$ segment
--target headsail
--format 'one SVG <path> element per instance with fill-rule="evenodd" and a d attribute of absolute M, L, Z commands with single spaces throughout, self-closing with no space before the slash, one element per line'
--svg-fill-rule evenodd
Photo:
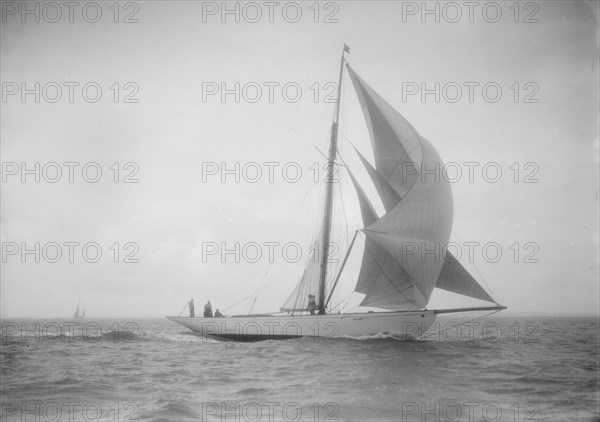
<path fill-rule="evenodd" d="M 494 302 L 494 301 L 489 295 L 450 252 L 446 251 L 441 272 L 435 287 L 452 292 L 479 299 Z M 355 149 L 367 171 L 381 199 L 386 212 L 390 211 L 400 202 L 402 198 L 374 167 L 373 167 L 359 151 Z M 352 175 L 350 175 L 356 188 L 360 188 Z M 370 222 L 364 222 L 365 227 L 371 224 L 374 220 Z M 356 292 L 365 293 L 367 292 L 357 289 Z"/>
<path fill-rule="evenodd" d="M 360 102 L 369 131 L 374 152 L 375 168 L 359 153 L 360 157 L 382 200 L 387 214 L 375 221 L 368 221 L 363 213 L 366 241 L 363 263 L 355 291 L 367 294 L 361 305 L 375 306 L 390 309 L 412 309 L 426 306 L 434 287 L 489 301 L 494 301 L 469 273 L 445 249 L 450 237 L 453 215 L 453 205 L 450 185 L 440 174 L 443 164 L 436 150 L 427 140 L 420 136 L 413 126 L 396 111 L 371 88 L 347 65 L 352 80 Z M 361 202 L 361 210 L 366 199 L 362 190 L 351 175 Z M 391 292 L 390 287 L 399 283 L 404 287 Z"/>
<path fill-rule="evenodd" d="M 446 252 L 444 263 L 439 277 L 436 286 L 438 288 L 455 293 L 495 303 L 495 301 L 471 275 L 450 252 Z"/>
<path fill-rule="evenodd" d="M 445 255 L 445 248 L 450 238 L 453 214 L 451 193 L 449 183 L 442 178 L 437 181 L 432 177 L 418 177 L 415 183 L 402 199 L 399 204 L 377 221 L 364 229 L 367 236 L 373 239 L 383 247 L 402 267 L 411 278 L 424 297 L 426 306 L 441 271 Z M 420 167 L 432 168 L 431 164 L 439 162 L 439 157 L 431 145 L 424 138 L 420 137 L 423 153 L 423 161 Z"/>
<path fill-rule="evenodd" d="M 355 147 L 355 150 L 359 156 L 377 190 L 386 211 L 390 210 L 400 202 L 401 198 L 400 194 L 393 188 L 383 176 L 383 175 L 376 170 Z M 354 186 L 357 186 L 356 182 Z"/>
<path fill-rule="evenodd" d="M 355 291 L 366 295 L 360 305 L 378 307 L 388 309 L 399 309 L 410 310 L 422 308 L 427 303 L 424 296 L 398 262 L 378 243 L 367 235 L 361 268 L 355 289 Z M 358 195 L 364 226 L 368 226 L 377 221 L 378 217 L 372 205 L 350 170 L 347 169 Z"/>
<path fill-rule="evenodd" d="M 405 119 L 388 103 L 381 97 L 353 71 L 348 64 L 346 66 L 358 96 L 370 135 L 375 159 L 375 168 L 381 175 L 394 189 L 402 197 L 409 191 L 417 179 L 417 173 L 423 160 L 423 153 L 418 133 L 410 123 Z"/>

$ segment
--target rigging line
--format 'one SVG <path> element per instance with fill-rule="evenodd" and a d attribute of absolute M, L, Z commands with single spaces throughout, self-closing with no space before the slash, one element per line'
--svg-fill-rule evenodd
<path fill-rule="evenodd" d="M 236 218 L 237 221 L 241 216 L 246 215 L 251 208 L 256 202 L 258 198 L 258 193 L 265 188 L 265 184 L 257 188 L 252 194 L 252 199 L 248 205 Z M 278 154 L 282 155 L 289 145 L 294 138 L 295 134 L 291 135 L 288 141 Z M 201 285 L 208 275 L 208 273 L 205 273 L 202 279 L 199 284 Z M 306 117 L 306 112 L 303 118 L 304 120 Z M 303 200 L 304 202 L 304 197 Z"/>
<path fill-rule="evenodd" d="M 346 313 L 350 313 L 355 310 L 359 308 L 361 306 L 360 304 L 358 305 L 346 312 Z"/>
<path fill-rule="evenodd" d="M 265 288 L 271 285 L 275 280 L 272 281 L 266 285 L 262 285 L 267 278 L 273 264 L 273 262 L 270 262 L 266 270 L 262 279 L 258 283 L 255 289 L 247 296 L 243 299 L 230 306 L 228 309 L 238 304 L 251 297 L 256 296 Z M 306 192 L 296 212 L 284 234 L 283 239 L 285 240 L 288 234 L 291 227 L 295 221 L 307 197 L 314 187 L 314 183 Z"/>
<path fill-rule="evenodd" d="M 305 269 L 299 282 L 297 286 L 298 291 L 294 300 L 294 304 L 293 308 L 298 308 L 298 302 L 301 300 L 303 304 L 305 299 L 301 299 L 306 296 L 308 284 L 311 281 L 305 279 L 306 272 L 313 259 L 314 261 L 315 251 L 319 253 L 320 249 L 318 246 L 318 239 L 320 239 L 322 234 L 322 227 L 314 232 L 313 232 L 310 243 L 309 243 L 313 249 L 312 253 L 310 253 L 308 259 L 305 263 Z M 324 214 L 324 207 L 319 207 L 319 212 L 317 220 L 321 221 Z M 295 310 L 291 313 L 294 314 Z M 317 225 L 315 223 L 313 226 Z"/>
<path fill-rule="evenodd" d="M 328 160 L 327 156 L 316 146 L 315 147 L 315 148 L 324 158 Z"/>
<path fill-rule="evenodd" d="M 331 307 L 330 312 L 331 312 L 335 309 L 337 309 L 340 305 L 344 304 L 343 307 L 340 308 L 340 311 L 342 311 L 344 307 L 348 304 L 348 299 L 352 294 L 353 292 L 338 302 L 335 306 Z"/>
<path fill-rule="evenodd" d="M 246 214 L 249 209 L 253 206 L 257 199 L 258 193 L 266 187 L 260 185 L 252 195 L 253 199 L 246 208 L 240 215 L 242 216 Z M 286 143 L 282 147 L 278 154 L 279 156 L 283 156 L 284 153 L 288 148 L 291 143 L 298 134 L 295 130 L 289 137 Z M 265 275 L 259 284 L 259 285 L 255 291 L 258 290 L 257 294 L 263 289 L 259 286 L 263 283 L 267 276 L 271 267 L 270 264 L 265 273 Z M 302 115 L 300 122 L 300 128 L 302 125 L 309 115 L 309 111 L 305 111 Z M 307 192 L 302 200 L 301 205 L 297 208 L 301 208 L 309 192 L 312 191 L 313 185 Z M 321 120 L 320 127 L 323 127 L 326 118 L 326 114 L 322 114 Z M 226 309 L 228 309 L 247 299 L 250 295 L 238 302 L 233 305 Z M 205 279 L 208 275 L 208 273 L 205 273 L 200 283 L 201 284 Z M 284 236 L 285 237 L 289 231 L 291 223 Z M 337 73 L 336 71 L 332 71 L 330 76 Z M 295 219 L 298 213 L 297 211 L 295 218 Z M 328 78 L 329 81 L 331 78 Z"/>
<path fill-rule="evenodd" d="M 262 191 L 262 190 L 266 188 L 266 184 L 261 184 L 252 194 L 253 199 L 246 208 L 241 214 L 238 218 L 247 214 L 247 212 L 255 203 L 258 197 L 258 193 Z M 285 152 L 288 148 L 291 143 L 297 135 L 295 130 L 289 137 L 287 141 L 281 148 L 277 155 L 281 158 L 283 157 Z M 305 111 L 301 118 L 300 122 L 299 127 L 303 127 L 302 126 L 306 120 L 309 113 Z M 322 124 L 325 119 L 323 116 Z M 282 162 L 279 159 L 278 162 Z"/>
<path fill-rule="evenodd" d="M 348 224 L 347 216 L 345 208 L 345 201 L 344 201 L 342 185 L 340 182 L 338 185 L 340 200 L 342 206 L 342 210 L 346 227 L 346 239 L 349 239 Z M 339 156 L 343 164 L 347 169 L 348 167 L 344 161 L 338 149 L 337 153 Z"/>
<path fill-rule="evenodd" d="M 340 199 L 341 205 L 342 210 L 345 222 L 346 222 L 346 234 L 345 241 L 348 245 L 349 234 L 348 229 L 348 224 L 346 216 L 342 193 L 341 192 L 341 183 L 338 183 L 338 187 Z M 335 278 L 334 275 L 338 270 L 340 265 L 339 261 L 338 261 L 331 264 L 335 264 L 335 271 L 332 271 L 329 276 L 329 285 L 331 285 L 332 280 Z M 339 216 L 339 205 L 334 204 L 335 214 Z M 337 237 L 337 232 L 333 224 L 332 231 L 332 236 L 334 239 L 336 235 Z M 340 234 L 340 245 L 344 239 Z"/>
<path fill-rule="evenodd" d="M 339 189 L 339 193 L 342 211 L 342 216 L 343 214 L 346 230 L 346 234 L 345 232 L 347 242 L 350 237 L 349 236 L 349 229 L 348 231 L 349 226 L 346 212 L 345 208 L 343 195 L 343 191 L 340 184 Z"/>
<path fill-rule="evenodd" d="M 250 315 L 252 312 L 255 304 L 258 297 L 257 295 L 254 299 L 254 300 L 251 305 L 248 311 L 248 315 Z"/>
<path fill-rule="evenodd" d="M 296 137 L 297 133 L 295 130 L 289 138 L 287 142 L 278 153 L 282 155 L 287 148 L 295 137 Z M 300 122 L 298 127 L 304 127 L 304 123 L 308 117 L 309 114 L 312 108 L 307 108 L 305 112 L 302 114 Z M 325 121 L 327 118 L 324 113 L 320 113 L 321 117 L 321 121 L 318 127 L 325 127 Z M 326 80 L 330 80 L 337 74 L 337 70 L 332 70 Z"/>
<path fill-rule="evenodd" d="M 235 303 L 227 308 L 223 310 L 223 313 L 227 311 L 233 307 L 237 305 L 250 297 L 250 296 L 251 295 L 247 296 Z"/>
<path fill-rule="evenodd" d="M 313 184 L 309 191 L 305 194 L 301 204 L 297 211 L 288 228 L 284 235 L 284 241 L 290 229 L 295 220 L 297 215 L 300 213 L 300 209 L 306 198 L 312 189 L 314 189 L 315 184 Z M 258 289 L 257 294 L 263 289 L 268 287 L 277 280 L 272 280 L 264 286 L 259 285 Z M 318 236 L 319 236 L 320 230 L 317 230 L 312 236 L 312 240 L 311 245 L 314 245 Z M 263 282 L 267 277 L 269 271 L 273 265 L 273 262 L 270 262 L 264 277 Z M 324 212 L 321 208 L 320 215 Z M 313 258 L 309 258 L 309 260 L 311 259 Z"/>
<path fill-rule="evenodd" d="M 355 292 L 353 291 L 351 292 L 339 301 L 336 305 L 331 308 L 332 310 L 338 307 L 342 302 L 346 301 L 347 304 L 349 297 Z"/>
<path fill-rule="evenodd" d="M 295 214 L 287 228 L 283 236 L 283 240 L 285 240 L 301 209 L 308 195 L 314 187 L 314 183 L 307 191 L 304 196 Z M 248 296 L 253 296 L 254 294 L 258 294 L 262 289 L 270 285 L 273 281 L 265 286 L 261 286 L 261 285 L 267 277 L 272 266 L 275 261 L 269 263 L 269 264 L 263 278 L 253 292 Z"/>
<path fill-rule="evenodd" d="M 181 315 L 188 306 L 189 304 L 189 302 L 186 302 L 186 304 L 180 312 L 178 316 L 181 317 Z"/>
<path fill-rule="evenodd" d="M 261 185 L 253 192 L 252 196 L 252 200 L 245 209 L 238 217 L 238 220 L 242 216 L 246 215 L 248 210 L 256 203 L 258 197 L 258 193 L 264 189 L 265 189 L 266 185 Z M 282 147 L 280 151 L 278 152 L 278 156 L 282 157 L 284 153 L 288 148 L 291 143 L 298 134 L 294 131 L 289 137 L 286 143 Z M 300 128 L 302 125 L 306 120 L 308 116 L 309 112 L 307 111 L 303 113 L 300 122 Z M 324 116 L 322 118 L 321 125 L 322 127 L 326 117 Z M 312 188 L 308 191 L 312 190 Z"/>

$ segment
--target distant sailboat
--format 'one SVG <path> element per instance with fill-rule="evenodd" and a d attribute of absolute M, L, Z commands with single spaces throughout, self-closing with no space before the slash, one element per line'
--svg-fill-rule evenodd
<path fill-rule="evenodd" d="M 85 308 L 80 315 L 80 302 L 78 302 L 78 304 L 73 316 L 74 319 L 81 319 L 85 317 Z"/>
<path fill-rule="evenodd" d="M 318 230 L 322 250 L 313 249 L 313 254 L 298 284 L 280 309 L 282 314 L 248 315 L 220 318 L 195 318 L 173 317 L 168 318 L 202 335 L 242 341 L 269 339 L 281 339 L 305 336 L 318 337 L 363 336 L 383 333 L 408 338 L 418 338 L 434 324 L 437 314 L 476 311 L 498 311 L 506 308 L 498 304 L 445 248 L 449 241 L 453 222 L 453 200 L 450 184 L 445 178 L 421 177 L 423 170 L 444 167 L 441 159 L 431 143 L 421 136 L 411 124 L 369 86 L 347 63 L 344 54 L 350 50 L 344 45 L 339 78 L 339 92 L 331 131 L 323 222 Z M 358 97 L 370 135 L 374 158 L 374 166 L 357 150 L 358 155 L 381 199 L 385 212 L 381 217 L 348 167 L 349 175 L 357 194 L 363 220 L 365 240 L 362 264 L 354 291 L 365 295 L 359 306 L 379 308 L 386 311 L 327 314 L 328 305 L 356 238 L 356 231 L 336 278 L 327 286 L 329 246 L 331 236 L 334 165 L 338 156 L 337 145 L 341 87 L 344 65 L 347 70 Z M 448 291 L 493 303 L 493 306 L 432 310 L 425 309 L 435 287 Z M 309 315 L 309 294 L 315 296 L 317 315 Z"/>

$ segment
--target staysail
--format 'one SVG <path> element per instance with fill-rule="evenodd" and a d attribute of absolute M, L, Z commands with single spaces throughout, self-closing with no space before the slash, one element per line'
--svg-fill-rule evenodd
<path fill-rule="evenodd" d="M 443 164 L 436 150 L 425 138 L 421 137 L 413 126 L 382 98 L 347 65 L 348 70 L 359 99 L 369 131 L 375 159 L 375 168 L 357 151 L 383 203 L 386 213 L 383 217 L 373 219 L 373 212 L 364 212 L 363 202 L 368 200 L 352 174 L 351 176 L 361 203 L 366 241 L 361 270 L 355 290 L 366 295 L 361 305 L 400 310 L 408 310 L 425 307 L 434 287 L 488 301 L 495 302 L 477 282 L 446 249 L 450 236 L 453 217 L 453 204 L 450 186 L 446 179 L 440 175 Z"/>

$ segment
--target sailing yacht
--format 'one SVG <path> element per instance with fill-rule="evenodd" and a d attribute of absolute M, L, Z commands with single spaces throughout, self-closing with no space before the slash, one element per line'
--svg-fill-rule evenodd
<path fill-rule="evenodd" d="M 349 336 L 356 337 L 383 334 L 410 339 L 419 338 L 431 327 L 439 314 L 446 313 L 480 311 L 499 311 L 507 308 L 496 302 L 446 248 L 450 238 L 453 220 L 453 200 L 450 184 L 445 178 L 423 177 L 425 169 L 443 168 L 442 160 L 432 144 L 418 133 L 414 127 L 362 79 L 345 60 L 349 49 L 345 44 L 341 59 L 338 94 L 331 131 L 324 204 L 324 217 L 319 232 L 321 251 L 314 250 L 300 281 L 282 306 L 279 314 L 233 316 L 224 318 L 166 317 L 204 336 L 240 341 L 295 338 L 304 336 L 321 338 Z M 327 287 L 328 261 L 332 221 L 334 166 L 338 157 L 338 126 L 344 69 L 346 69 L 359 100 L 370 136 L 374 159 L 374 166 L 357 150 L 359 156 L 382 202 L 385 213 L 379 216 L 362 187 L 346 165 L 348 172 L 357 194 L 364 226 L 365 246 L 360 270 L 354 291 L 365 295 L 359 306 L 382 309 L 376 312 L 328 313 L 328 306 L 358 233 L 354 235 L 337 275 L 331 285 Z M 430 310 L 426 308 L 434 288 L 440 289 L 489 302 L 490 306 Z M 317 306 L 315 315 L 308 312 L 308 295 L 314 295 Z"/>
<path fill-rule="evenodd" d="M 85 308 L 80 315 L 80 303 L 79 301 L 76 309 L 72 317 L 75 319 L 80 319 L 85 318 Z"/>

